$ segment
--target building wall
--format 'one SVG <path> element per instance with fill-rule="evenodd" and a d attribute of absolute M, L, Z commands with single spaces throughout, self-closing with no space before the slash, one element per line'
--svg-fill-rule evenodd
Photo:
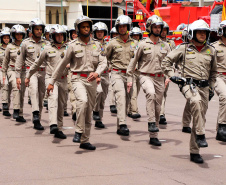
<path fill-rule="evenodd" d="M 3 28 L 7 23 L 16 24 L 29 24 L 29 23 L 33 18 L 38 17 L 42 19 L 45 24 L 46 18 L 46 5 L 45 7 L 46 0 L 0 0 L 0 5 L 1 3 L 0 10 L 0 24 Z"/>

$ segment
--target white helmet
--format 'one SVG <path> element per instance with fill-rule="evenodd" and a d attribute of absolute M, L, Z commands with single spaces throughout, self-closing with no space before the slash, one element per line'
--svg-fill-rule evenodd
<path fill-rule="evenodd" d="M 72 39 L 72 32 L 77 30 L 75 28 L 71 28 L 70 30 L 69 28 L 69 34 L 71 41 Z"/>
<path fill-rule="evenodd" d="M 121 25 L 127 25 L 127 31 L 130 31 L 131 29 L 132 21 L 130 17 L 126 15 L 122 15 L 118 17 L 115 22 L 115 26 L 118 33 L 118 26 Z"/>
<path fill-rule="evenodd" d="M 15 25 L 11 28 L 10 33 L 11 33 L 11 37 L 14 41 L 15 39 L 15 33 L 22 33 L 23 35 L 23 40 L 25 37 L 26 33 L 25 28 L 21 25 L 17 24 L 19 25 Z"/>
<path fill-rule="evenodd" d="M 7 35 L 10 36 L 10 28 L 8 27 L 4 27 L 1 31 L 0 37 Z"/>
<path fill-rule="evenodd" d="M 131 37 L 133 35 L 139 35 L 140 37 L 140 41 L 142 39 L 143 35 L 142 30 L 138 27 L 134 27 L 130 32 Z"/>
<path fill-rule="evenodd" d="M 220 36 L 220 37 L 224 35 L 224 29 L 226 26 L 226 20 L 225 20 L 221 22 L 218 29 L 217 34 L 218 32 L 218 36 Z"/>
<path fill-rule="evenodd" d="M 79 24 L 81 24 L 83 22 L 88 22 L 90 26 L 90 33 L 92 33 L 92 27 L 93 23 L 91 19 L 89 17 L 82 15 L 81 16 L 77 18 L 74 24 L 75 30 L 76 28 L 78 35 L 79 33 Z"/>
<path fill-rule="evenodd" d="M 53 42 L 56 42 L 54 34 L 59 33 L 63 33 L 64 37 L 64 41 L 66 41 L 66 37 L 67 33 L 63 26 L 62 26 L 58 24 L 57 24 L 53 26 L 52 27 L 50 30 L 50 34 L 51 38 L 55 41 Z"/>
<path fill-rule="evenodd" d="M 44 35 L 46 32 L 50 33 L 50 30 L 52 26 L 51 25 L 47 25 L 45 26 Z"/>
<path fill-rule="evenodd" d="M 146 23 L 146 31 L 151 34 L 152 32 L 151 27 L 153 24 L 157 25 L 161 25 L 161 26 L 163 30 L 163 26 L 164 24 L 162 18 L 158 17 L 160 16 L 154 15 L 150 17 L 149 17 Z"/>
<path fill-rule="evenodd" d="M 42 31 L 44 34 L 45 26 L 45 25 L 42 20 L 38 18 L 33 18 L 35 19 L 32 19 L 29 25 L 29 29 L 31 30 L 32 34 L 34 34 L 33 31 L 33 27 L 36 26 L 42 26 Z"/>
<path fill-rule="evenodd" d="M 104 32 L 104 36 L 108 35 L 108 28 L 106 24 L 102 22 L 98 22 L 93 25 L 94 38 L 95 36 L 95 31 L 99 30 L 103 30 Z"/>
<path fill-rule="evenodd" d="M 197 40 L 195 33 L 195 31 L 199 30 L 203 30 L 206 31 L 206 40 L 208 40 L 210 34 L 210 30 L 209 26 L 205 21 L 200 19 L 201 20 L 197 20 L 192 23 L 189 28 L 188 35 L 188 39 L 190 40 L 194 39 Z"/>
<path fill-rule="evenodd" d="M 163 20 L 164 26 L 163 24 L 163 28 L 166 28 L 167 30 L 167 36 L 169 33 L 169 25 L 164 21 Z"/>
<path fill-rule="evenodd" d="M 118 33 L 115 27 L 113 27 L 110 32 L 110 38 L 112 38 L 112 34 L 118 34 Z"/>

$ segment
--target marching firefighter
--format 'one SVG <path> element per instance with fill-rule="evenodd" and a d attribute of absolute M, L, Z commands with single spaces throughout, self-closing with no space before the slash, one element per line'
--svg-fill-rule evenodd
<path fill-rule="evenodd" d="M 10 104 L 9 99 L 10 101 L 9 92 L 8 80 L 7 80 L 3 83 L 2 69 L 0 71 L 0 80 L 1 84 L 0 88 L 2 88 L 2 100 L 3 112 L 3 116 L 11 117 L 10 116 L 12 115 L 9 112 L 9 107 L 8 105 Z M 5 51 L 7 46 L 10 42 L 10 28 L 6 27 L 4 28 L 3 28 L 0 34 L 1 45 L 0 46 L 0 68 L 2 68 L 2 65 L 3 61 L 5 57 Z M 1 112 L 1 108 L 0 110 Z"/>
<path fill-rule="evenodd" d="M 62 59 L 54 71 L 52 77 L 52 81 L 50 81 L 47 90 L 48 94 L 54 89 L 54 85 L 57 79 L 62 76 L 64 70 L 69 62 L 72 75 L 71 79 L 72 83 L 73 91 L 75 93 L 76 101 L 77 122 L 73 142 L 81 143 L 80 148 L 89 150 L 93 150 L 97 149 L 89 141 L 90 134 L 92 113 L 95 101 L 96 90 L 97 86 L 96 79 L 103 72 L 107 65 L 106 57 L 102 56 L 100 43 L 90 38 L 90 34 L 92 33 L 92 21 L 89 17 L 85 16 L 80 16 L 75 23 L 75 27 L 78 31 L 79 37 L 75 40 L 71 42 L 68 46 L 66 53 L 62 58 Z"/>
<path fill-rule="evenodd" d="M 169 84 L 170 80 L 166 78 L 165 79 L 165 89 L 163 98 L 161 107 L 160 118 L 159 124 L 164 125 L 166 125 L 167 124 L 165 116 L 165 105 L 168 89 L 169 88 Z M 176 46 L 174 41 L 172 40 L 167 38 L 167 36 L 169 33 L 169 28 L 168 24 L 164 21 L 162 22 L 164 23 L 163 30 L 160 37 L 161 39 L 169 44 L 171 50 L 173 50 Z"/>
<path fill-rule="evenodd" d="M 13 108 L 14 110 L 13 115 L 13 119 L 16 119 L 17 122 L 26 122 L 26 121 L 23 117 L 23 105 L 24 103 L 25 85 L 23 81 L 19 90 L 17 87 L 16 78 L 15 65 L 17 54 L 19 50 L 22 40 L 25 38 L 26 32 L 23 26 L 19 25 L 14 25 L 11 29 L 10 31 L 11 35 L 12 43 L 8 44 L 5 52 L 5 56 L 2 67 L 3 78 L 3 82 L 5 82 L 7 77 L 8 81 L 8 85 L 9 101 L 10 103 L 10 95 L 12 91 L 13 99 Z M 24 81 L 25 75 L 25 69 L 23 66 L 21 73 L 21 79 L 23 79 Z M 9 103 L 8 106 L 9 108 Z"/>
<path fill-rule="evenodd" d="M 140 90 L 139 73 L 136 68 L 133 77 L 133 85 L 132 90 L 133 88 L 131 100 L 128 107 L 128 116 L 134 119 L 137 119 L 141 117 L 141 116 L 138 111 L 137 98 Z M 136 27 L 135 27 L 131 30 L 130 35 L 131 37 L 139 42 L 140 41 L 142 40 L 143 36 L 143 34 L 140 28 Z"/>
<path fill-rule="evenodd" d="M 217 122 L 217 133 L 216 138 L 217 140 L 226 142 L 226 56 L 225 58 L 226 50 L 226 20 L 225 20 L 221 22 L 218 31 L 218 35 L 220 36 L 220 40 L 216 41 L 218 42 L 213 43 L 214 48 L 215 47 L 217 54 L 217 71 L 218 73 L 215 86 L 215 90 L 217 94 L 219 97 L 219 108 Z"/>
<path fill-rule="evenodd" d="M 112 87 L 111 80 L 109 81 L 110 83 L 109 88 L 108 92 L 109 90 L 109 96 L 110 112 L 113 114 L 117 114 L 117 111 L 115 103 L 115 98 L 114 93 Z M 119 35 L 115 27 L 113 27 L 110 32 L 110 37 L 111 39 L 118 36 Z M 111 66 L 109 63 L 109 68 L 111 71 Z M 109 73 L 109 78 L 111 78 L 111 73 Z"/>
<path fill-rule="evenodd" d="M 216 52 L 214 48 L 206 43 L 208 39 L 210 32 L 209 26 L 204 20 L 198 20 L 193 22 L 189 29 L 188 37 L 191 41 L 191 43 L 187 43 L 177 46 L 175 50 L 171 51 L 165 58 L 162 63 L 162 68 L 165 74 L 169 77 L 171 81 L 179 85 L 181 91 L 190 105 L 191 114 L 193 118 L 193 123 L 190 142 L 190 160 L 196 163 L 203 163 L 203 160 L 199 153 L 200 147 L 208 147 L 208 143 L 206 142 L 205 131 L 205 117 L 208 106 L 208 101 L 212 98 L 214 91 L 214 86 L 216 79 L 217 73 Z M 173 65 L 181 67 L 182 72 L 181 77 L 175 76 Z"/>
<path fill-rule="evenodd" d="M 135 53 L 135 55 L 128 67 L 127 72 L 127 87 L 129 92 L 132 86 L 132 76 L 136 66 L 138 63 L 138 69 L 140 73 L 139 80 L 147 99 L 146 108 L 148 116 L 148 128 L 150 139 L 149 144 L 156 146 L 161 146 L 161 142 L 158 140 L 159 124 L 159 118 L 162 100 L 165 87 L 164 82 L 164 76 L 163 72 L 161 68 L 161 63 L 163 59 L 167 54 L 170 50 L 169 45 L 165 42 L 160 39 L 160 36 L 163 29 L 163 22 L 161 18 L 156 15 L 152 15 L 154 16 L 149 17 L 146 24 L 146 30 L 149 34 L 148 35 L 149 37 L 139 43 L 138 47 Z"/>
<path fill-rule="evenodd" d="M 130 31 L 132 22 L 129 16 L 124 15 L 120 15 L 116 20 L 115 25 L 116 29 L 120 36 L 114 38 L 110 40 L 108 45 L 106 49 L 106 55 L 108 60 L 112 66 L 111 77 L 112 86 L 116 101 L 117 113 L 117 135 L 129 136 L 129 130 L 126 123 L 126 118 L 128 106 L 131 98 L 132 92 L 127 93 L 126 75 L 126 71 L 131 59 L 134 55 L 134 52 L 138 42 L 130 37 L 128 33 Z"/>
<path fill-rule="evenodd" d="M 43 50 L 45 45 L 49 43 L 49 42 L 43 39 L 42 37 L 45 27 L 44 23 L 38 18 L 35 18 L 30 21 L 29 27 L 32 33 L 32 37 L 30 37 L 24 40 L 21 44 L 20 50 L 19 50 L 17 54 L 17 58 L 15 66 L 17 82 L 18 89 L 19 88 L 20 90 L 22 81 L 21 71 L 23 70 L 23 66 L 25 67 L 27 71 L 28 71 L 35 61 L 40 55 L 41 50 Z M 43 107 L 43 100 L 45 93 L 45 66 L 42 65 L 32 77 L 31 77 L 29 85 L 29 93 L 31 98 L 32 108 L 33 119 L 34 129 L 39 130 L 44 130 L 44 127 L 40 124 L 41 115 Z"/>
<path fill-rule="evenodd" d="M 40 56 L 37 57 L 35 61 L 30 68 L 30 69 L 26 76 L 25 82 L 28 87 L 31 76 L 36 73 L 41 66 L 46 66 L 46 73 L 45 80 L 46 86 L 48 86 L 53 72 L 61 58 L 63 58 L 65 49 L 66 49 L 66 44 L 63 42 L 66 41 L 66 30 L 61 26 L 57 24 L 52 27 L 50 31 L 50 35 L 53 42 L 49 45 L 45 46 L 44 50 L 41 52 Z M 55 138 L 66 139 L 66 135 L 62 132 L 64 107 L 66 99 L 65 91 L 67 91 L 67 70 L 65 69 L 61 77 L 56 80 L 53 92 L 50 92 L 48 99 L 49 124 L 50 126 L 50 134 L 54 134 Z"/>
<path fill-rule="evenodd" d="M 97 86 L 96 98 L 94 107 L 93 112 L 93 118 L 95 121 L 95 127 L 100 128 L 104 128 L 105 126 L 102 122 L 103 116 L 103 112 L 105 104 L 105 101 L 107 97 L 109 85 L 109 80 L 108 65 L 105 70 L 102 74 L 100 78 L 97 79 L 99 84 Z M 99 41 L 101 45 L 101 49 L 104 54 L 105 50 L 107 43 L 104 39 L 104 37 L 108 35 L 108 29 L 106 24 L 102 22 L 98 22 L 94 24 L 93 27 L 94 38 L 98 40 Z M 100 79 L 100 83 L 99 81 Z"/>

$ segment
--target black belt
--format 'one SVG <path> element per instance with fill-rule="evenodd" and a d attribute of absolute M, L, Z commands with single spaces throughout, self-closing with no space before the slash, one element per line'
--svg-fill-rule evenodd
<path fill-rule="evenodd" d="M 201 87 L 205 87 L 209 86 L 209 84 L 208 80 L 199 80 L 193 79 L 193 82 L 196 86 Z M 189 85 L 191 80 L 191 78 L 186 78 L 186 82 L 188 86 Z"/>

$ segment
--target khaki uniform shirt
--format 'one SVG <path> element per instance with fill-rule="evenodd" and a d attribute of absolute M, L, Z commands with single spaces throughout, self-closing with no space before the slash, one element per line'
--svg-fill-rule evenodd
<path fill-rule="evenodd" d="M 3 47 L 0 43 L 0 67 L 2 67 L 2 65 L 5 55 L 5 48 L 3 48 Z"/>
<path fill-rule="evenodd" d="M 170 48 L 168 44 L 160 39 L 159 40 L 155 45 L 152 41 L 151 41 L 149 37 L 144 40 L 140 41 L 134 57 L 131 61 L 129 65 L 127 70 L 127 74 L 128 78 L 127 77 L 127 82 L 132 82 L 132 75 L 135 69 L 137 62 L 138 64 L 137 69 L 142 73 L 162 74 L 163 74 L 161 67 L 161 63 L 164 58 L 170 50 Z"/>
<path fill-rule="evenodd" d="M 175 75 L 174 72 L 173 64 L 175 63 L 176 68 L 178 68 L 182 69 L 182 77 L 188 78 L 192 78 L 196 80 L 208 80 L 210 85 L 210 87 L 214 87 L 214 84 L 216 80 L 217 70 L 216 56 L 216 52 L 214 48 L 213 47 L 209 45 L 205 45 L 200 52 L 196 49 L 195 45 L 191 43 L 186 46 L 185 45 L 187 44 L 182 44 L 176 47 L 176 49 L 170 52 L 165 58 L 162 63 L 162 68 L 165 74 L 171 77 Z M 186 48 L 186 55 L 185 52 L 185 46 Z M 184 60 L 184 54 L 185 56 L 185 63 Z"/>
<path fill-rule="evenodd" d="M 17 56 L 17 52 L 18 52 L 20 46 L 18 44 L 17 46 L 15 42 L 8 44 L 5 51 L 5 57 L 3 61 L 2 67 L 3 77 L 6 77 L 6 75 L 8 68 L 10 68 L 14 70 L 15 70 L 15 64 Z"/>
<path fill-rule="evenodd" d="M 29 38 L 25 39 L 22 43 L 20 49 L 17 54 L 18 54 L 15 66 L 16 73 L 16 77 L 19 78 L 20 78 L 20 73 L 22 69 L 22 66 L 28 67 L 32 66 L 36 59 L 40 54 L 41 50 L 43 50 L 45 45 L 50 44 L 50 42 L 43 39 L 40 39 L 37 44 L 32 37 Z M 41 66 L 41 68 L 44 68 L 44 66 Z"/>
<path fill-rule="evenodd" d="M 101 47 L 99 42 L 94 39 L 90 38 L 90 40 L 86 45 L 78 36 L 78 38 L 70 42 L 70 43 L 67 47 L 66 53 L 65 55 L 57 66 L 52 76 L 52 80 L 50 84 L 54 84 L 57 78 L 58 78 L 62 75 L 65 68 L 68 63 L 70 63 L 70 69 L 72 73 L 75 72 L 83 72 L 87 73 L 94 72 L 94 71 L 100 75 L 103 72 L 107 65 L 107 61 L 105 56 L 104 55 L 101 51 Z"/>
<path fill-rule="evenodd" d="M 37 57 L 26 76 L 26 78 L 30 78 L 38 69 L 41 66 L 45 66 L 46 68 L 46 75 L 50 76 L 51 77 L 53 72 L 55 69 L 57 65 L 61 58 L 63 58 L 65 53 L 64 52 L 66 48 L 67 45 L 65 43 L 59 50 L 57 47 L 54 43 L 51 43 L 51 45 L 47 45 L 45 46 L 43 51 L 41 52 L 40 56 L 37 56 Z M 62 76 L 68 75 L 67 74 L 67 70 L 65 69 Z"/>
<path fill-rule="evenodd" d="M 214 48 L 215 47 L 217 55 L 217 71 L 221 73 L 224 72 L 226 72 L 226 47 L 224 43 L 220 40 L 219 40 L 214 43 L 213 44 Z"/>
<path fill-rule="evenodd" d="M 173 40 L 166 38 L 166 41 L 169 45 L 171 50 L 175 49 L 176 47 L 175 42 Z"/>
<path fill-rule="evenodd" d="M 118 36 L 109 41 L 105 53 L 107 58 L 110 62 L 112 68 L 115 69 L 126 70 L 129 64 L 131 59 L 134 55 L 134 52 L 136 47 L 138 43 L 139 42 L 135 40 L 130 37 L 128 39 L 126 42 L 126 43 Z"/>

